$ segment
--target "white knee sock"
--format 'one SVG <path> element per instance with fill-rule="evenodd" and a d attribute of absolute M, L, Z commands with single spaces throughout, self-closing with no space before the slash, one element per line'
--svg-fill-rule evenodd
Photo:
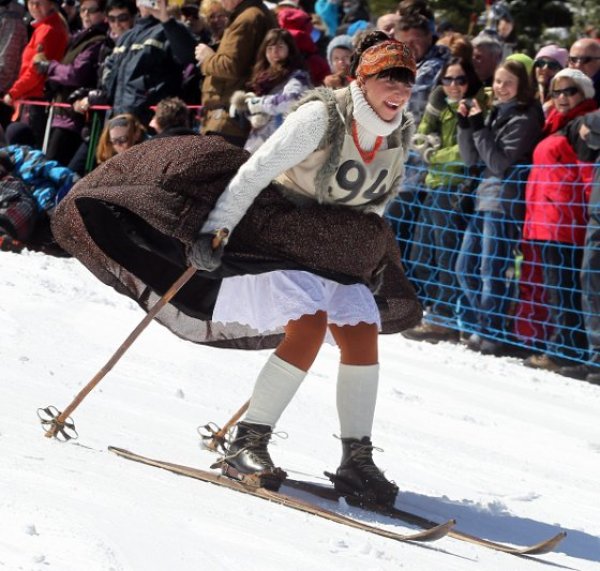
<path fill-rule="evenodd" d="M 359 366 L 340 364 L 339 368 L 337 386 L 337 404 L 340 426 L 341 438 L 356 438 L 360 439 L 365 436 L 371 436 L 374 415 L 377 396 L 379 373 L 379 364 Z"/>
<path fill-rule="evenodd" d="M 248 410 L 245 416 L 244 420 L 251 423 L 268 425 L 274 427 L 283 412 L 295 394 L 305 376 L 306 372 L 283 360 L 273 353 L 264 366 L 257 378 Z"/>

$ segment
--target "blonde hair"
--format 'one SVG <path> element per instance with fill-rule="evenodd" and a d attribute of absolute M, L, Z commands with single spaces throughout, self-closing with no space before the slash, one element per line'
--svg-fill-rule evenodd
<path fill-rule="evenodd" d="M 211 7 L 215 6 L 219 7 L 222 11 L 226 12 L 221 0 L 202 0 L 200 4 L 199 10 L 199 14 L 205 18 L 207 18 L 211 13 Z"/>

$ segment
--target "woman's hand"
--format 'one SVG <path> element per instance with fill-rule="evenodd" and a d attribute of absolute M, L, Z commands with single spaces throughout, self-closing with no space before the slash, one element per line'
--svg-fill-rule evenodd
<path fill-rule="evenodd" d="M 216 52 L 206 44 L 201 43 L 196 46 L 195 51 L 195 58 L 199 65 L 202 65 L 204 61 Z"/>
<path fill-rule="evenodd" d="M 482 109 L 477 100 L 473 99 L 462 99 L 459 104 L 457 111 L 460 114 L 464 117 L 470 116 L 469 117 L 482 113 Z"/>
<path fill-rule="evenodd" d="M 581 139 L 585 141 L 589 137 L 591 130 L 588 126 L 582 123 L 579 130 L 579 135 Z"/>
<path fill-rule="evenodd" d="M 477 100 L 472 98 L 471 103 L 471 104 L 468 115 L 471 117 L 478 114 L 482 113 L 482 109 Z"/>
<path fill-rule="evenodd" d="M 76 113 L 85 114 L 89 108 L 89 100 L 86 96 L 84 98 L 77 100 L 73 103 L 73 109 Z"/>

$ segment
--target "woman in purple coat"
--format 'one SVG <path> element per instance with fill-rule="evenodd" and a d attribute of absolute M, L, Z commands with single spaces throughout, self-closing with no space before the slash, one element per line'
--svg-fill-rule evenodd
<path fill-rule="evenodd" d="M 40 59 L 35 63 L 36 69 L 47 76 L 46 88 L 53 95 L 52 101 L 56 103 L 66 103 L 71 93 L 82 87 L 93 88 L 97 85 L 100 53 L 107 37 L 108 28 L 105 11 L 106 4 L 105 0 L 81 0 L 80 13 L 83 29 L 72 37 L 64 57 L 60 62 L 52 60 Z M 85 123 L 85 116 L 77 113 L 70 108 L 56 107 L 54 112 L 49 143 L 46 153 L 49 159 L 55 160 L 67 166 L 81 143 L 81 132 Z"/>

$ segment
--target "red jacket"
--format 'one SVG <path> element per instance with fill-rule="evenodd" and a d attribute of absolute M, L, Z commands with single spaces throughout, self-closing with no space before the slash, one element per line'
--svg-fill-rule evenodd
<path fill-rule="evenodd" d="M 587 207 L 593 175 L 593 164 L 579 161 L 575 152 L 562 129 L 574 118 L 589 112 L 596 108 L 594 100 L 589 99 L 582 102 L 563 118 L 555 117 L 559 113 L 553 108 L 546 121 L 545 133 L 549 125 L 555 126 L 555 130 L 542 139 L 535 148 L 533 155 L 533 162 L 526 188 L 526 210 L 523 236 L 525 240 L 553 241 L 570 244 L 584 245 L 587 221 Z"/>
<path fill-rule="evenodd" d="M 43 20 L 31 24 L 34 30 L 30 40 L 23 52 L 21 60 L 21 65 L 18 77 L 9 90 L 8 93 L 14 101 L 27 98 L 43 98 L 44 92 L 45 76 L 38 73 L 33 65 L 33 59 L 36 53 L 42 50 L 47 59 L 59 61 L 63 58 L 68 42 L 68 34 L 66 25 L 58 12 L 54 12 Z"/>

